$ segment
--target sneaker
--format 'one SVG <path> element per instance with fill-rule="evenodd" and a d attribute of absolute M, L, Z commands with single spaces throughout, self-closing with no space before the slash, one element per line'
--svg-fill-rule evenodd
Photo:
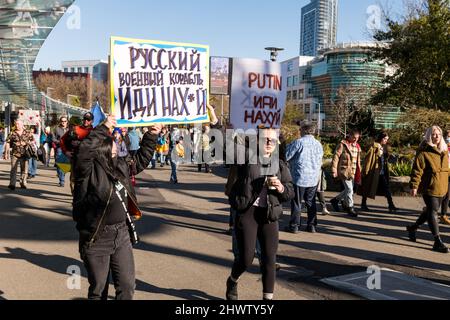
<path fill-rule="evenodd" d="M 229 227 L 229 228 L 226 232 L 227 235 L 232 235 L 233 234 L 234 228 L 233 227 Z"/>
<path fill-rule="evenodd" d="M 399 211 L 398 210 L 394 205 L 393 207 L 389 207 L 389 213 L 391 214 L 395 214 Z"/>
<path fill-rule="evenodd" d="M 21 189 L 25 189 L 26 191 L 27 187 L 25 184 L 24 184 L 21 184 Z"/>
<path fill-rule="evenodd" d="M 308 231 L 306 232 L 313 233 L 317 233 L 316 227 L 312 225 L 311 225 L 309 226 L 308 226 L 306 230 Z"/>
<path fill-rule="evenodd" d="M 8 188 L 12 191 L 13 191 L 17 188 L 15 186 L 11 185 L 9 185 Z"/>
<path fill-rule="evenodd" d="M 300 232 L 298 228 L 298 227 L 293 228 L 290 226 L 286 226 L 285 229 L 285 231 L 290 233 L 297 234 Z"/>
<path fill-rule="evenodd" d="M 278 262 L 277 264 L 276 262 L 275 267 L 276 272 L 279 272 L 281 270 L 281 266 Z"/>
<path fill-rule="evenodd" d="M 324 206 L 322 211 L 321 214 L 325 216 L 330 214 L 331 213 L 327 210 L 326 206 Z"/>
<path fill-rule="evenodd" d="M 65 184 L 63 183 L 59 183 L 59 187 L 64 188 Z"/>
<path fill-rule="evenodd" d="M 371 212 L 371 211 L 368 207 L 367 205 L 361 205 L 361 210 L 367 212 Z"/>
<path fill-rule="evenodd" d="M 416 229 L 415 225 L 409 225 L 411 226 L 407 226 L 406 229 L 408 233 L 408 237 L 410 241 L 415 242 L 417 241 L 416 235 L 417 227 Z"/>
<path fill-rule="evenodd" d="M 233 281 L 232 280 L 230 276 L 227 280 L 226 285 L 226 299 L 229 300 L 238 300 L 238 283 Z"/>
<path fill-rule="evenodd" d="M 444 215 L 440 217 L 440 221 L 441 223 L 446 225 L 450 225 L 450 218 L 446 215 Z"/>

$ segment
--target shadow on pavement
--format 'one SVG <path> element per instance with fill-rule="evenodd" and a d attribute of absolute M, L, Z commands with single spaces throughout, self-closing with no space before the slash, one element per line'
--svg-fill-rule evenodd
<path fill-rule="evenodd" d="M 177 289 L 161 288 L 147 283 L 137 279 L 136 286 L 136 290 L 139 291 L 157 294 L 160 294 L 168 296 L 175 297 L 187 300 L 223 300 L 223 298 L 214 297 L 202 291 L 197 290 L 183 289 Z"/>
<path fill-rule="evenodd" d="M 30 263 L 34 265 L 56 273 L 65 274 L 69 266 L 78 266 L 83 269 L 81 261 L 71 258 L 59 255 L 51 255 L 34 253 L 21 248 L 8 248 L 8 247 L 4 249 L 8 252 L 6 253 L 0 253 L 0 259 L 8 259 L 23 260 Z"/>
<path fill-rule="evenodd" d="M 387 253 L 370 251 L 361 249 L 353 248 L 346 246 L 329 245 L 320 243 L 296 242 L 284 240 L 281 240 L 280 243 L 291 245 L 303 249 L 340 255 L 345 257 L 349 257 L 366 260 L 373 261 L 395 265 L 399 265 L 422 268 L 444 270 L 448 270 L 449 266 L 450 265 L 441 263 L 430 261 L 395 255 Z"/>

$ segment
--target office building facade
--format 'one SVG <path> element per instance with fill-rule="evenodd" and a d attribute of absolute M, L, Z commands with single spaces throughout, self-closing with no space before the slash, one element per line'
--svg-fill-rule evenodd
<path fill-rule="evenodd" d="M 301 9 L 300 43 L 300 56 L 316 56 L 319 50 L 325 48 L 334 46 L 337 41 L 338 9 L 338 0 L 310 0 L 312 1 Z"/>
<path fill-rule="evenodd" d="M 377 108 L 369 105 L 370 97 L 378 90 L 384 86 L 383 81 L 388 74 L 393 72 L 384 63 L 371 59 L 371 49 L 377 44 L 371 42 L 365 43 L 347 43 L 339 44 L 330 48 L 320 50 L 317 57 L 300 66 L 295 74 L 289 74 L 288 83 L 287 100 L 298 105 L 305 114 L 306 118 L 315 122 L 320 118 L 319 126 L 322 132 L 329 135 L 336 135 L 336 107 L 338 99 L 345 99 L 348 103 L 344 104 L 349 110 L 353 104 L 366 105 L 372 112 L 376 127 L 388 129 L 397 127 L 396 122 L 401 113 L 399 108 L 394 106 L 390 107 Z M 298 61 L 299 57 L 286 61 L 285 63 Z M 293 83 L 297 86 L 288 86 Z M 301 91 L 296 93 L 295 90 Z"/>
<path fill-rule="evenodd" d="M 62 61 L 62 71 L 65 73 L 80 73 L 89 74 L 93 79 L 98 81 L 107 82 L 108 78 L 108 62 L 100 60 L 82 60 L 78 61 Z"/>

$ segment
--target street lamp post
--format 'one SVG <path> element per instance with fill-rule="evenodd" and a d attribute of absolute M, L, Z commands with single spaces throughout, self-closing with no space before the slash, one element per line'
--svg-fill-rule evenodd
<path fill-rule="evenodd" d="M 321 104 L 318 102 L 313 101 L 309 102 L 317 105 L 318 105 L 318 114 L 317 123 L 318 135 L 320 135 L 321 128 L 322 124 L 321 113 Z"/>
<path fill-rule="evenodd" d="M 266 47 L 265 50 L 270 51 L 270 59 L 271 61 L 276 62 L 277 60 L 278 52 L 284 50 L 284 48 L 272 47 Z"/>

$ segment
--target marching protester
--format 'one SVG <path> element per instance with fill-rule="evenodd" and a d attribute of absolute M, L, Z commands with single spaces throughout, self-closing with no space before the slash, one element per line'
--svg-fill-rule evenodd
<path fill-rule="evenodd" d="M 37 153 L 38 149 L 40 146 L 40 136 L 37 127 L 31 127 L 30 132 L 33 136 L 33 140 L 30 144 L 33 149 L 34 152 L 33 156 L 29 158 L 28 163 L 28 174 L 27 178 L 30 179 L 34 179 L 37 174 L 37 167 L 38 163 L 37 158 Z"/>
<path fill-rule="evenodd" d="M 0 127 L 0 158 L 4 157 L 3 156 L 4 147 L 5 143 L 5 135 L 4 128 L 2 127 Z"/>
<path fill-rule="evenodd" d="M 448 225 L 450 225 L 450 219 L 447 213 L 448 213 L 450 194 L 450 175 L 449 177 L 449 189 L 442 202 L 440 219 L 441 223 Z M 448 150 L 449 160 L 450 158 L 450 129 L 447 133 L 445 140 L 447 144 Z"/>
<path fill-rule="evenodd" d="M 210 168 L 210 164 L 208 163 L 208 159 L 204 159 L 203 154 L 207 154 L 211 152 L 210 145 L 210 136 L 209 138 L 210 126 L 206 125 L 202 127 L 202 132 L 200 136 L 201 150 L 201 155 L 199 155 L 199 160 L 201 161 L 198 165 L 198 172 L 202 172 L 203 163 L 205 167 L 205 173 L 212 173 L 212 171 Z"/>
<path fill-rule="evenodd" d="M 319 181 L 317 187 L 317 193 L 316 191 L 317 198 L 321 206 L 321 214 L 325 216 L 330 214 L 330 213 L 327 208 L 327 203 L 325 197 L 325 192 L 327 189 L 327 183 L 326 178 L 325 171 L 322 166 L 320 172 Z"/>
<path fill-rule="evenodd" d="M 298 233 L 301 225 L 301 217 L 302 201 L 304 201 L 308 212 L 307 227 L 307 231 L 311 233 L 315 233 L 317 224 L 317 208 L 315 199 L 317 190 L 318 182 L 321 177 L 321 172 L 323 157 L 323 148 L 320 142 L 315 139 L 314 135 L 317 127 L 311 123 L 303 123 L 301 126 L 301 137 L 286 147 L 286 160 L 289 162 L 294 185 L 295 198 L 291 201 L 291 217 L 289 225 L 286 230 L 292 233 Z"/>
<path fill-rule="evenodd" d="M 108 296 L 108 278 L 110 271 L 115 285 L 116 300 L 129 300 L 133 298 L 135 287 L 135 267 L 132 249 L 132 244 L 138 241 L 131 218 L 138 209 L 136 199 L 129 176 L 129 169 L 126 159 L 118 156 L 117 146 L 111 135 L 112 130 L 116 123 L 114 116 L 109 116 L 105 122 L 94 129 L 85 140 L 81 143 L 75 168 L 76 178 L 73 202 L 73 217 L 77 224 L 77 228 L 80 234 L 79 246 L 81 257 L 88 273 L 89 287 L 88 299 L 97 300 L 106 300 Z M 137 172 L 142 172 L 148 165 L 152 159 L 158 134 L 162 126 L 154 125 L 144 136 L 139 151 L 133 158 L 136 165 Z"/>
<path fill-rule="evenodd" d="M 174 184 L 178 184 L 177 169 L 179 163 L 184 159 L 185 155 L 184 140 L 183 136 L 181 136 L 175 141 L 174 146 L 171 146 L 170 154 L 176 153 L 177 158 L 174 158 L 171 154 L 170 161 L 171 167 L 171 171 L 170 182 Z"/>
<path fill-rule="evenodd" d="M 113 136 L 115 144 L 116 144 L 117 152 L 118 157 L 123 158 L 127 157 L 129 153 L 128 154 L 128 149 L 126 143 L 123 138 L 122 128 L 115 128 L 113 131 Z"/>
<path fill-rule="evenodd" d="M 140 138 L 136 128 L 132 128 L 132 129 L 128 131 L 128 135 L 130 142 L 129 152 L 131 155 L 132 156 L 136 155 L 136 154 L 140 147 Z"/>
<path fill-rule="evenodd" d="M 384 195 L 387 199 L 390 213 L 396 213 L 397 209 L 394 204 L 389 184 L 389 163 L 388 161 L 389 157 L 387 145 L 389 138 L 388 134 L 385 132 L 381 132 L 377 137 L 374 143 L 367 152 L 364 163 L 364 168 L 362 172 L 362 184 L 357 193 L 362 196 L 361 210 L 368 212 L 371 212 L 367 205 L 367 198 L 375 199 L 377 194 Z"/>
<path fill-rule="evenodd" d="M 15 120 L 15 130 L 11 133 L 6 142 L 7 142 L 4 154 L 4 159 L 8 160 L 10 152 L 11 150 L 11 160 L 10 183 L 8 188 L 13 191 L 16 189 L 17 170 L 19 164 L 21 173 L 20 184 L 22 189 L 27 189 L 28 161 L 32 155 L 30 154 L 30 150 L 31 144 L 34 140 L 33 135 L 24 128 L 24 123 L 20 120 Z"/>
<path fill-rule="evenodd" d="M 263 298 L 269 300 L 273 299 L 275 280 L 276 266 L 275 266 L 279 235 L 279 226 L 278 221 L 283 212 L 282 203 L 291 200 L 294 196 L 292 180 L 288 167 L 284 162 L 278 160 L 278 154 L 276 159 L 271 160 L 279 162 L 278 170 L 270 177 L 265 174 L 265 165 L 260 162 L 256 164 L 237 165 L 237 179 L 231 189 L 229 197 L 230 204 L 237 214 L 235 224 L 235 229 L 239 255 L 234 262 L 230 276 L 226 283 L 226 299 L 231 300 L 238 300 L 238 283 L 241 276 L 252 264 L 255 254 L 256 239 L 260 241 L 261 247 Z M 264 143 L 263 150 L 265 159 L 271 159 L 277 147 L 278 137 L 277 131 L 273 129 L 264 129 L 260 131 L 259 143 Z"/>
<path fill-rule="evenodd" d="M 419 227 L 427 221 L 434 239 L 433 250 L 442 253 L 448 253 L 449 249 L 445 245 L 440 237 L 439 228 L 438 217 L 443 198 L 448 192 L 449 166 L 448 147 L 444 140 L 441 127 L 433 126 L 426 131 L 424 142 L 420 145 L 415 158 L 412 172 L 410 185 L 411 189 L 411 195 L 415 197 L 418 193 L 422 194 L 426 206 L 426 210 L 422 212 L 416 223 L 407 227 L 409 239 L 414 242 L 416 241 L 416 233 Z"/>
<path fill-rule="evenodd" d="M 160 163 L 160 167 L 164 167 L 165 159 L 164 153 L 164 149 L 166 145 L 166 133 L 164 128 L 159 134 L 157 141 L 156 151 L 154 156 L 151 162 L 152 164 L 151 170 L 156 168 L 156 164 L 159 158 Z"/>
<path fill-rule="evenodd" d="M 58 157 L 63 153 L 60 142 L 62 137 L 67 133 L 69 129 L 68 126 L 68 119 L 66 116 L 62 116 L 59 120 L 59 124 L 56 128 L 54 132 L 52 137 L 53 141 L 53 146 L 55 149 L 55 162 Z M 56 165 L 57 169 L 57 173 L 59 180 L 59 185 L 60 187 L 64 187 L 65 183 L 65 172 L 58 167 Z"/>
<path fill-rule="evenodd" d="M 83 115 L 82 123 L 81 125 L 71 126 L 64 136 L 60 139 L 60 146 L 62 150 L 67 157 L 70 161 L 72 169 L 70 177 L 70 186 L 73 193 L 75 178 L 75 174 L 73 169 L 77 160 L 77 156 L 79 151 L 79 147 L 81 143 L 90 133 L 93 129 L 92 124 L 94 120 L 94 115 L 90 112 L 88 112 Z"/>
<path fill-rule="evenodd" d="M 330 201 L 335 211 L 340 213 L 339 203 L 342 199 L 343 203 L 343 209 L 346 210 L 349 216 L 354 217 L 358 216 L 354 209 L 354 203 L 353 196 L 354 184 L 361 184 L 361 170 L 360 159 L 361 149 L 358 143 L 361 134 L 356 128 L 350 131 L 345 140 L 340 142 L 335 152 L 332 163 L 332 169 L 333 177 L 340 179 L 344 186 L 344 191 Z"/>

